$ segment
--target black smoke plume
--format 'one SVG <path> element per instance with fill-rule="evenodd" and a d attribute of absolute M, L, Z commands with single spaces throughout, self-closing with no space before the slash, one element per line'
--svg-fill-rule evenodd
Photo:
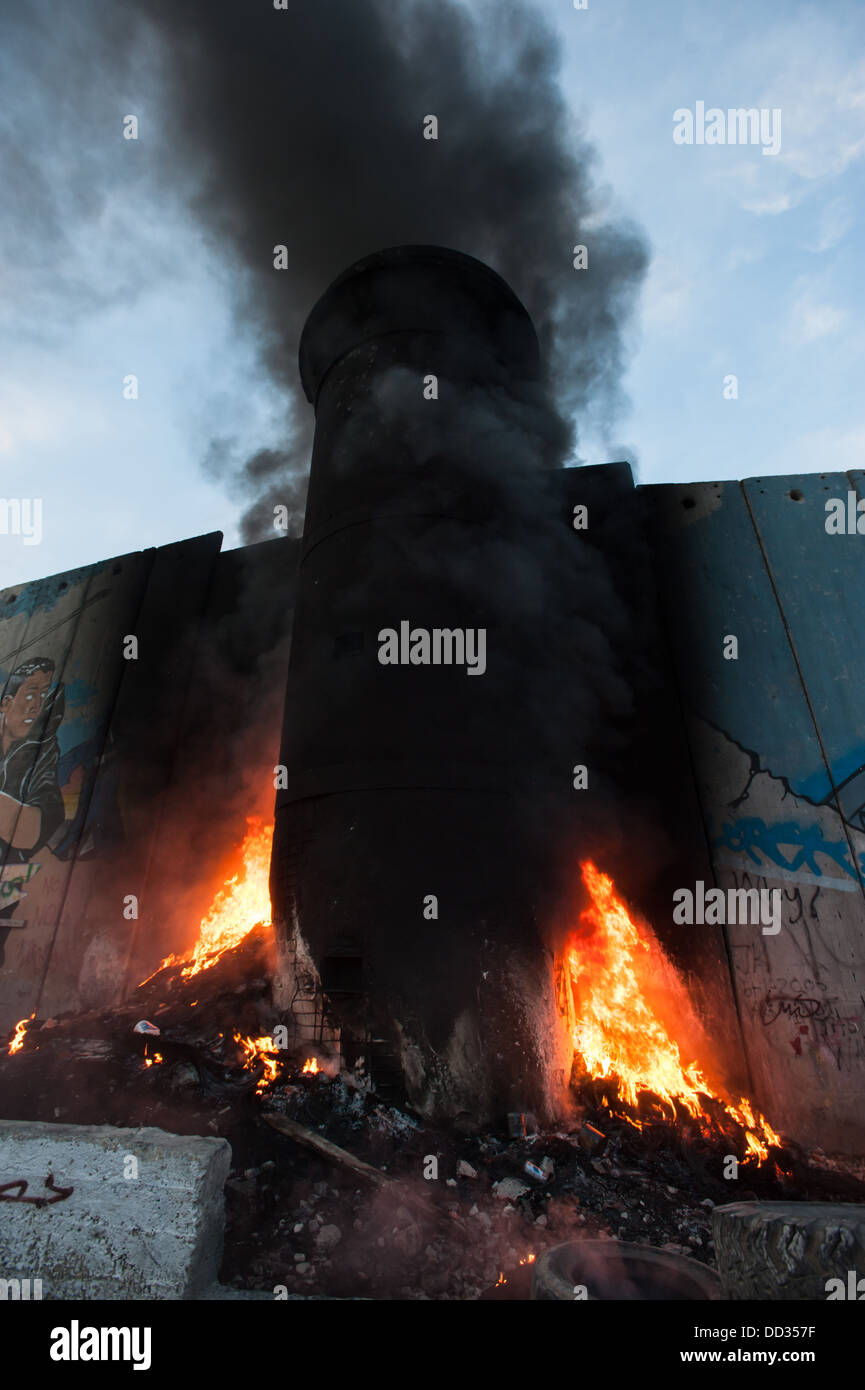
<path fill-rule="evenodd" d="M 238 273 L 240 312 L 259 337 L 263 366 L 286 395 L 286 435 L 234 467 L 247 507 L 243 528 L 246 540 L 273 534 L 273 505 L 285 503 L 299 523 L 312 435 L 312 413 L 300 395 L 296 363 L 299 334 L 309 309 L 331 280 L 353 261 L 384 247 L 405 243 L 441 244 L 474 255 L 498 270 L 524 301 L 534 319 L 562 420 L 562 462 L 576 445 L 570 421 L 590 415 L 603 426 L 620 410 L 625 326 L 648 260 L 644 241 L 631 225 L 598 225 L 598 201 L 592 179 L 593 150 L 571 117 L 559 84 L 557 41 L 539 10 L 521 0 L 465 8 L 451 0 L 328 0 L 276 9 L 270 0 L 143 0 L 152 31 L 137 42 L 158 38 L 164 73 L 162 128 L 170 133 L 164 177 L 186 186 L 188 200 L 205 234 Z M 589 270 L 573 269 L 573 247 L 588 246 Z M 438 119 L 438 140 L 424 139 L 424 118 Z M 275 270 L 273 247 L 287 247 L 287 269 Z"/>

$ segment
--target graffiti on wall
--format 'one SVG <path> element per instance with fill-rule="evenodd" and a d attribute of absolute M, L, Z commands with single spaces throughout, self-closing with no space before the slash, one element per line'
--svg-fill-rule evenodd
<path fill-rule="evenodd" d="M 767 989 L 755 1002 L 757 1015 L 763 1027 L 780 1029 L 794 1056 L 801 1057 L 810 1054 L 824 1061 L 831 1059 L 832 1065 L 840 1072 L 844 1066 L 863 1059 L 862 1013 L 829 993 L 825 982 L 805 979 L 781 977 L 771 981 Z"/>
<path fill-rule="evenodd" d="M 96 856 L 123 837 L 110 751 L 104 745 L 104 693 L 81 675 L 58 633 L 109 592 L 105 589 L 69 610 L 67 595 L 64 616 L 41 626 L 39 636 L 0 654 L 0 968 L 3 964 L 11 932 L 27 926 L 34 892 L 53 903 L 62 901 L 66 872 L 61 866 L 74 857 Z M 24 589 L 17 604 L 30 618 L 39 605 Z"/>
<path fill-rule="evenodd" d="M 820 904 L 823 887 L 791 883 L 783 890 L 784 946 L 787 974 L 777 973 L 780 960 L 773 966 L 767 955 L 767 944 L 733 943 L 732 954 L 740 1007 L 752 1026 L 762 1032 L 768 1044 L 783 1047 L 791 1060 L 809 1058 L 838 1072 L 861 1065 L 865 1057 L 865 997 L 846 998 L 838 991 L 837 968 L 845 963 L 837 958 L 831 937 L 821 921 Z M 738 888 L 765 887 L 771 880 L 753 871 L 732 871 L 730 875 Z M 831 986 L 827 974 L 836 982 Z"/>
<path fill-rule="evenodd" d="M 811 801 L 793 788 L 788 778 L 765 771 L 757 754 L 706 721 L 697 721 L 697 746 L 701 750 L 710 848 L 717 872 L 729 875 L 738 888 L 782 886 L 782 933 L 775 939 L 754 945 L 728 929 L 737 998 L 752 1054 L 789 1060 L 796 1071 L 804 1058 L 815 1063 L 822 1074 L 859 1071 L 865 1061 L 865 1005 L 856 982 L 865 963 L 865 935 L 857 924 L 865 922 L 860 886 L 865 876 L 865 837 L 838 805 Z"/>
<path fill-rule="evenodd" d="M 859 880 L 847 838 L 827 839 L 820 824 L 803 825 L 791 820 L 768 823 L 761 817 L 751 816 L 721 823 L 721 833 L 711 841 L 713 849 L 744 857 L 756 867 L 774 865 L 805 883 L 825 879 L 825 885 L 852 891 L 858 886 Z M 824 858 L 850 880 L 849 885 L 835 876 L 827 879 L 826 868 L 817 856 Z M 859 870 L 865 874 L 865 849 L 857 855 Z"/>
<path fill-rule="evenodd" d="M 0 886 L 0 917 L 11 914 L 14 902 L 24 894 L 23 884 L 32 878 L 34 857 L 65 821 L 64 804 L 58 779 L 59 747 L 57 733 L 65 708 L 63 685 L 54 681 L 55 661 L 48 656 L 36 656 L 18 666 L 4 681 L 0 698 L 0 852 L 3 864 Z"/>

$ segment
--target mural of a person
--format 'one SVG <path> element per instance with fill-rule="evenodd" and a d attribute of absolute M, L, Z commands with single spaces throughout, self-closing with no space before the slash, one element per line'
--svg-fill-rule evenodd
<path fill-rule="evenodd" d="M 28 863 L 64 822 L 64 806 L 58 779 L 59 747 L 57 733 L 66 706 L 62 684 L 52 685 L 56 663 L 48 657 L 36 657 L 19 665 L 7 679 L 0 695 L 0 865 L 4 870 L 4 880 L 9 881 L 9 866 Z M 4 906 L 0 895 L 0 967 L 3 963 L 6 940 L 12 928 L 3 926 L 3 919 L 15 916 L 16 903 Z"/>

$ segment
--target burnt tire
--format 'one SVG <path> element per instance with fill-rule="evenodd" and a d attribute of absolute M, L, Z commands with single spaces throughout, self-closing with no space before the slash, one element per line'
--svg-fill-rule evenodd
<path fill-rule="evenodd" d="M 851 1270 L 856 1278 L 865 1277 L 865 1209 L 864 1205 L 776 1201 L 735 1203 L 715 1208 L 713 1215 L 713 1231 L 717 1264 L 727 1299 L 827 1301 L 832 1287 L 826 1288 L 830 1279 L 840 1279 L 846 1289 Z"/>
<path fill-rule="evenodd" d="M 721 1298 L 721 1284 L 715 1272 L 692 1259 L 651 1247 L 613 1240 L 577 1240 L 547 1249 L 532 1266 L 532 1300 L 576 1301 L 575 1287 L 585 1287 L 588 1300 L 670 1301 L 689 1300 L 717 1300 Z"/>

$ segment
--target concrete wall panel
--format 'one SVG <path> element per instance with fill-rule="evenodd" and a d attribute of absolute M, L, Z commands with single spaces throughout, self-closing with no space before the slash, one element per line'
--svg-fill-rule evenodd
<path fill-rule="evenodd" d="M 777 935 L 766 934 L 759 923 L 728 925 L 726 932 L 742 1029 L 758 1102 L 776 1126 L 801 1142 L 854 1150 L 865 1140 L 861 1106 L 864 1065 L 855 979 L 861 979 L 862 903 L 859 875 L 862 835 L 841 817 L 832 782 L 846 766 L 843 752 L 856 746 L 861 719 L 832 693 L 845 670 L 845 614 L 852 608 L 844 559 L 823 544 L 848 545 L 847 539 L 826 537 L 817 495 L 841 480 L 778 478 L 739 484 L 706 484 L 646 489 L 658 519 L 658 550 L 665 611 L 689 722 L 692 755 L 716 882 L 721 888 L 760 887 L 781 892 L 782 924 Z M 724 638 L 738 638 L 738 659 L 724 659 Z M 822 633 L 837 623 L 837 630 L 826 648 Z"/>
<path fill-rule="evenodd" d="M 3 781 L 7 794 L 21 802 L 22 808 L 37 807 L 42 817 L 39 841 L 28 846 L 16 833 L 2 843 L 4 884 L 16 887 L 12 910 L 3 909 L 10 928 L 0 930 L 6 957 L 0 976 L 0 1027 L 36 1007 L 39 992 L 100 759 L 105 731 L 113 704 L 114 689 L 107 679 L 99 640 L 109 614 L 127 609 L 127 582 L 105 565 L 72 572 L 22 589 L 11 605 L 29 613 L 25 630 L 4 631 L 0 640 L 6 696 L 2 701 Z M 42 714 L 21 739 L 14 718 L 16 700 L 9 697 L 24 663 L 54 662 L 53 668 L 34 673 L 45 689 L 31 692 L 30 698 L 44 700 Z M 17 824 L 23 828 L 24 809 L 18 812 Z M 26 686 L 18 691 L 17 700 L 25 696 Z"/>
<path fill-rule="evenodd" d="M 190 944 L 215 884 L 216 865 L 231 854 L 250 812 L 271 817 L 292 610 L 296 546 L 269 543 L 220 556 L 217 534 L 121 558 L 0 594 L 0 688 L 23 661 L 47 656 L 56 666 L 38 679 L 52 698 L 53 721 L 26 764 L 13 762 L 25 738 L 6 742 L 7 784 L 45 754 L 51 804 L 48 840 L 30 852 L 0 840 L 4 858 L 0 936 L 7 960 L 0 962 L 0 1030 L 35 1011 L 41 1016 L 114 1003 L 167 953 Z M 138 638 L 138 660 L 123 658 L 124 637 Z M 130 893 L 139 899 L 138 919 L 123 914 Z"/>

